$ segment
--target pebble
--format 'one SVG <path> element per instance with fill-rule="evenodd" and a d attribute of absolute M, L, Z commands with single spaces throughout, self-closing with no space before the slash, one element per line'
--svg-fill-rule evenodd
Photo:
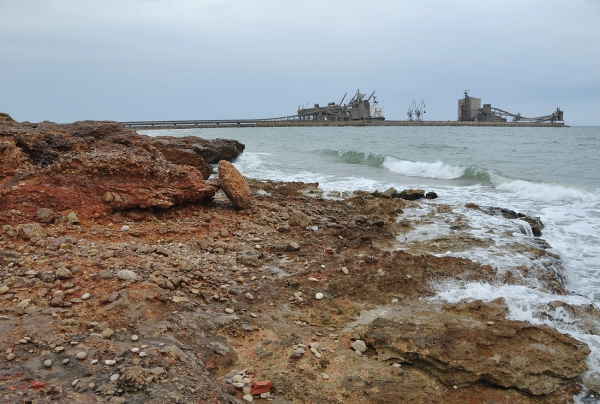
<path fill-rule="evenodd" d="M 118 374 L 114 374 L 110 376 L 110 380 L 111 382 L 115 382 L 119 380 L 120 376 L 120 374 L 116 373 Z"/>
<path fill-rule="evenodd" d="M 91 361 L 91 364 L 95 364 L 99 362 L 97 361 L 99 360 L 95 359 Z"/>
<path fill-rule="evenodd" d="M 68 364 L 70 360 L 68 359 L 64 359 L 62 363 L 64 364 Z"/>
<path fill-rule="evenodd" d="M 143 352 L 140 352 L 139 355 L 139 357 L 146 357 L 148 356 L 147 353 Z"/>
<path fill-rule="evenodd" d="M 238 383 L 242 382 L 243 377 L 242 376 L 242 375 L 241 375 L 238 374 L 234 375 L 232 380 L 233 380 L 234 383 Z"/>
<path fill-rule="evenodd" d="M 127 281 L 133 281 L 137 280 L 137 275 L 132 271 L 126 270 L 122 270 L 118 272 L 117 273 L 117 278 Z"/>
<path fill-rule="evenodd" d="M 327 380 L 331 377 L 328 374 L 324 373 L 321 374 L 323 380 Z"/>
<path fill-rule="evenodd" d="M 9 361 L 11 361 L 15 358 L 15 354 L 14 353 L 10 353 L 6 355 L 6 359 Z"/>
<path fill-rule="evenodd" d="M 80 381 L 79 379 L 75 379 L 75 381 L 74 379 L 71 385 L 72 387 L 76 386 L 79 382 Z"/>
<path fill-rule="evenodd" d="M 121 227 L 120 231 L 125 232 L 131 229 L 130 228 L 128 225 L 125 225 Z"/>
<path fill-rule="evenodd" d="M 316 293 L 315 297 L 318 301 L 319 300 L 323 299 L 324 296 L 323 293 L 319 292 L 317 293 Z"/>
<path fill-rule="evenodd" d="M 348 275 L 349 274 L 349 270 L 345 267 L 342 267 L 341 270 L 344 274 Z"/>
<path fill-rule="evenodd" d="M 139 337 L 136 335 L 132 335 L 131 338 L 132 341 L 138 341 Z"/>
<path fill-rule="evenodd" d="M 44 366 L 47 367 L 51 367 L 52 365 L 52 361 L 48 359 L 49 360 L 44 361 Z"/>
<path fill-rule="evenodd" d="M 105 365 L 110 366 L 114 366 L 116 364 L 116 360 L 105 360 Z"/>
<path fill-rule="evenodd" d="M 362 353 L 366 352 L 367 349 L 366 344 L 364 341 L 360 340 L 357 340 L 353 342 L 351 346 L 355 351 Z"/>
<path fill-rule="evenodd" d="M 234 312 L 235 311 L 231 308 L 225 308 L 225 310 L 224 311 L 229 314 L 233 314 Z"/>
<path fill-rule="evenodd" d="M 252 313 L 251 311 L 250 315 L 252 318 L 256 318 L 258 315 L 256 313 Z"/>
<path fill-rule="evenodd" d="M 76 354 L 76 359 L 81 360 L 85 359 L 87 357 L 87 353 L 82 351 Z"/>
<path fill-rule="evenodd" d="M 243 396 L 242 399 L 246 401 L 251 402 L 253 401 L 253 396 L 251 394 L 247 394 Z"/>
<path fill-rule="evenodd" d="M 138 353 L 140 349 L 138 348 L 131 348 L 131 352 L 134 353 Z"/>
<path fill-rule="evenodd" d="M 490 326 L 496 324 L 492 321 L 488 321 L 487 324 L 490 325 Z"/>

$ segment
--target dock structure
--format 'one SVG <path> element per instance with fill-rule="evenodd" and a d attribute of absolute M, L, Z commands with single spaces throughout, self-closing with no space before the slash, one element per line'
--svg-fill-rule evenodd
<path fill-rule="evenodd" d="M 122 124 L 129 128 L 142 130 L 157 130 L 178 129 L 223 128 L 262 127 L 307 127 L 330 126 L 342 126 L 346 127 L 355 126 L 451 126 L 494 127 L 562 127 L 568 126 L 563 123 L 517 122 L 499 122 L 455 121 L 416 121 L 394 120 L 372 120 L 350 121 L 336 121 L 293 119 L 284 119 L 292 117 L 281 117 L 283 118 L 263 119 L 195 120 L 173 121 L 150 121 L 122 122 Z"/>

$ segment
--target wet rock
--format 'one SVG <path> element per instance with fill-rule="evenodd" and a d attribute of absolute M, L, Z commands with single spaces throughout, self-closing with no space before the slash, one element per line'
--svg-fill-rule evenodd
<path fill-rule="evenodd" d="M 447 305 L 442 313 L 432 311 L 420 313 L 418 324 L 411 321 L 410 316 L 403 318 L 403 322 L 379 318 L 372 322 L 362 339 L 377 350 L 379 360 L 397 358 L 410 363 L 415 367 L 426 369 L 447 385 L 465 386 L 478 382 L 488 383 L 507 388 L 514 388 L 535 395 L 549 394 L 574 381 L 587 367 L 585 361 L 590 349 L 575 339 L 546 327 L 540 327 L 517 321 L 500 320 L 505 309 L 501 300 L 485 304 L 479 301 L 454 305 Z M 478 327 L 471 313 L 477 313 L 483 317 Z M 493 328 L 485 323 L 490 316 L 495 319 Z"/>
<path fill-rule="evenodd" d="M 261 260 L 262 254 L 258 252 L 251 250 L 243 251 L 237 253 L 236 258 L 237 262 L 244 265 L 256 267 L 261 267 L 263 264 Z"/>
<path fill-rule="evenodd" d="M 251 200 L 250 189 L 247 181 L 232 164 L 225 160 L 221 160 L 218 164 L 219 180 L 221 187 L 229 199 L 237 209 L 248 209 L 251 205 Z"/>
<path fill-rule="evenodd" d="M 431 192 L 427 192 L 425 196 L 426 199 L 437 199 L 438 197 L 437 193 L 430 191 Z"/>
<path fill-rule="evenodd" d="M 398 197 L 405 200 L 415 200 L 420 199 L 425 197 L 425 191 L 420 189 L 406 189 L 404 190 L 398 194 Z"/>

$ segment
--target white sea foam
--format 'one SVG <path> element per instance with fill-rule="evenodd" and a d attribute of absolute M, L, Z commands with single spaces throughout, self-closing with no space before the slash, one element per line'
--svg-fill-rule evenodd
<path fill-rule="evenodd" d="M 575 188 L 569 187 L 559 184 L 537 183 L 521 180 L 515 180 L 497 183 L 496 189 L 517 194 L 522 198 L 527 198 L 535 200 L 548 202 L 559 201 L 565 202 L 570 201 L 574 201 L 593 202 L 600 203 L 600 193 L 597 189 L 583 188 Z"/>
<path fill-rule="evenodd" d="M 435 163 L 419 162 L 413 162 L 404 160 L 400 160 L 387 156 L 382 165 L 392 172 L 411 177 L 419 177 L 441 179 L 454 179 L 459 178 L 465 173 L 465 169 L 459 166 L 447 165 L 440 161 Z"/>

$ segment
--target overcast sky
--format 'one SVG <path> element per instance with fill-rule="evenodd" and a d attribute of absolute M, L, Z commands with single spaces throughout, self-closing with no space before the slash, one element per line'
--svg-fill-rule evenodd
<path fill-rule="evenodd" d="M 456 120 L 458 99 L 467 88 L 484 103 L 528 117 L 550 114 L 559 106 L 564 112 L 567 125 L 600 125 L 600 0 L 505 0 L 501 1 L 469 0 L 370 1 L 286 0 L 0 0 L 0 111 L 7 112 L 17 120 L 69 122 L 86 119 L 129 120 L 251 118 L 277 117 L 295 114 L 299 104 L 339 102 L 345 93 L 376 91 L 388 119 L 405 119 L 411 100 L 426 100 L 426 120 Z"/>

